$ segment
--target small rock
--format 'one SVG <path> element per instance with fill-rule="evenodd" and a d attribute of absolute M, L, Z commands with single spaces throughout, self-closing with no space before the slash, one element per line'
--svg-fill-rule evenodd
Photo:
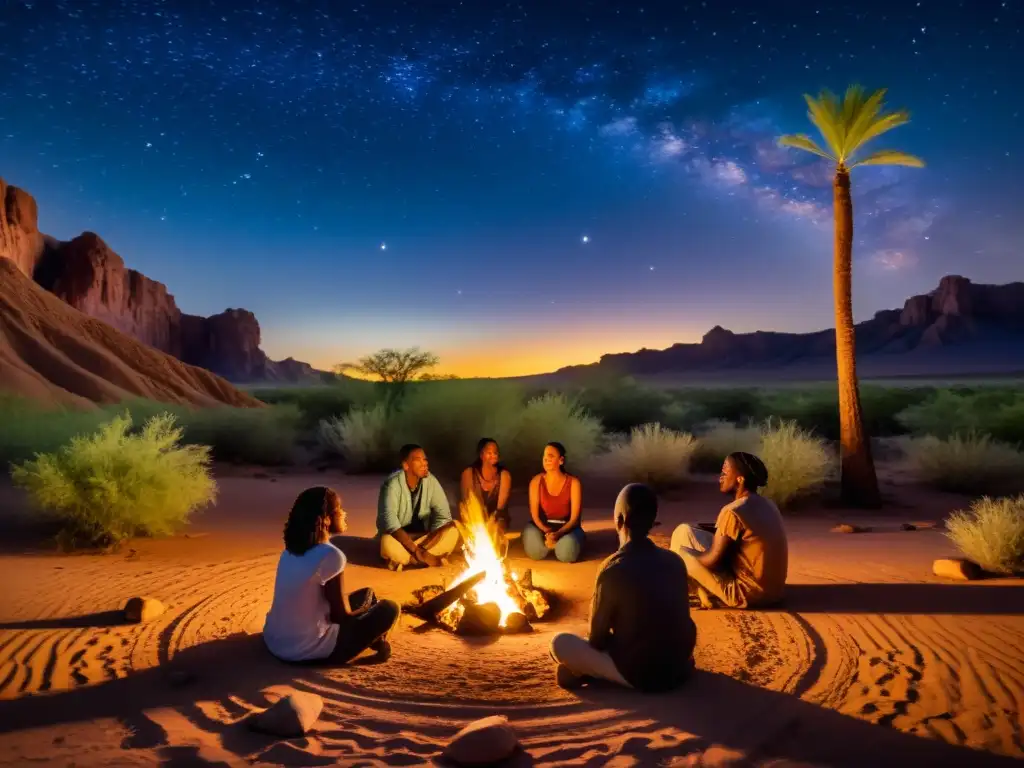
<path fill-rule="evenodd" d="M 933 573 L 937 576 L 948 579 L 961 581 L 976 580 L 981 578 L 983 574 L 981 568 L 976 564 L 970 561 L 962 559 L 936 559 L 933 564 Z"/>
<path fill-rule="evenodd" d="M 504 715 L 496 715 L 475 721 L 467 725 L 454 736 L 444 751 L 443 757 L 461 766 L 485 766 L 492 765 L 508 758 L 518 748 L 518 738 Z"/>
<path fill-rule="evenodd" d="M 849 534 L 860 533 L 865 533 L 870 531 L 870 528 L 848 524 L 839 524 L 832 528 L 830 532 L 837 533 Z"/>
<path fill-rule="evenodd" d="M 323 707 L 323 700 L 319 695 L 297 691 L 280 698 L 272 707 L 248 717 L 248 725 L 251 730 L 285 738 L 292 738 L 304 735 L 311 729 L 321 714 Z"/>
<path fill-rule="evenodd" d="M 148 597 L 133 597 L 127 601 L 123 609 L 125 620 L 131 623 L 145 623 L 160 616 L 166 611 L 166 607 L 157 599 Z"/>
<path fill-rule="evenodd" d="M 905 530 L 918 530 L 935 529 L 939 527 L 939 524 L 933 521 L 914 521 L 912 522 L 904 523 L 901 527 Z"/>

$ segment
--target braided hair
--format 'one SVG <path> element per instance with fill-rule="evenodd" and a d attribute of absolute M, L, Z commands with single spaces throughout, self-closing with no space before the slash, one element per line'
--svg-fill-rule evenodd
<path fill-rule="evenodd" d="M 760 458 L 753 454 L 741 451 L 729 454 L 727 458 L 733 465 L 737 473 L 744 478 L 744 487 L 751 492 L 755 492 L 766 485 L 768 481 L 768 470 Z"/>

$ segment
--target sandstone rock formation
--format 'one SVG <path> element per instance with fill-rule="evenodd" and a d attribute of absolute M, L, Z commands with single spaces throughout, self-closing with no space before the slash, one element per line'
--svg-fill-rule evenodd
<path fill-rule="evenodd" d="M 234 308 L 208 318 L 183 314 L 165 285 L 127 267 L 121 257 L 96 234 L 88 231 L 65 243 L 39 233 L 35 200 L 25 191 L 0 181 L 0 257 L 12 260 L 21 272 L 73 307 L 157 349 L 190 364 L 201 366 L 230 380 L 240 382 L 268 381 L 298 382 L 314 378 L 318 374 L 310 365 L 291 359 L 278 363 L 270 360 L 260 348 L 260 327 L 253 313 Z"/>
<path fill-rule="evenodd" d="M 71 307 L 24 275 L 12 260 L 0 258 L 0 391 L 26 397 L 44 403 L 87 407 L 97 403 L 112 403 L 138 398 L 203 407 L 226 405 L 242 407 L 263 407 L 262 403 L 207 370 L 187 364 Z"/>

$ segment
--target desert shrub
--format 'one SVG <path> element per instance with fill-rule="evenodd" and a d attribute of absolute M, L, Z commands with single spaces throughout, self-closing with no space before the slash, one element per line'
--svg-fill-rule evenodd
<path fill-rule="evenodd" d="M 73 437 L 67 445 L 52 453 L 44 453 L 11 468 L 13 483 L 27 491 L 34 505 L 57 518 L 62 525 L 61 540 L 66 545 L 116 546 L 128 538 L 139 535 L 166 535 L 185 523 L 194 510 L 214 500 L 217 487 L 209 471 L 210 451 L 206 446 L 181 445 L 182 431 L 169 413 L 150 418 L 139 432 L 131 433 L 132 418 L 127 413 L 106 423 L 94 435 Z"/>
<path fill-rule="evenodd" d="M 803 429 L 793 421 L 783 421 L 767 420 L 760 429 L 760 443 L 757 453 L 768 469 L 768 483 L 759 493 L 773 501 L 783 509 L 795 500 L 819 489 L 829 477 L 835 466 L 834 457 L 826 441 L 810 432 Z"/>
<path fill-rule="evenodd" d="M 495 430 L 514 421 L 523 409 L 522 391 L 514 384 L 507 382 L 441 381 L 412 384 L 391 420 L 391 430 L 395 449 L 406 442 L 423 445 L 434 473 L 453 475 L 476 459 L 475 448 L 478 440 L 485 435 L 497 438 Z M 506 446 L 499 439 L 501 451 L 505 452 Z"/>
<path fill-rule="evenodd" d="M 718 421 L 704 424 L 698 435 L 691 463 L 692 471 L 707 472 L 719 472 L 726 456 L 737 451 L 756 453 L 760 450 L 761 432 L 757 427 L 738 426 L 729 422 Z"/>
<path fill-rule="evenodd" d="M 302 417 L 296 405 L 276 405 L 265 408 L 243 408 L 221 407 L 194 410 L 177 408 L 175 412 L 183 428 L 184 443 L 210 446 L 213 458 L 219 461 L 263 465 L 267 466 L 293 463 Z M 137 411 L 132 408 L 132 418 L 138 421 Z"/>
<path fill-rule="evenodd" d="M 578 403 L 592 415 L 600 420 L 606 431 L 615 432 L 628 432 L 637 426 L 658 421 L 661 417 L 663 407 L 669 403 L 669 397 L 663 391 L 640 385 L 631 377 L 625 377 L 617 381 L 583 389 L 578 398 Z"/>
<path fill-rule="evenodd" d="M 618 441 L 611 446 L 609 451 L 600 458 L 599 466 L 613 476 L 625 482 L 643 482 L 657 488 L 669 487 L 681 483 L 689 476 L 691 459 L 696 447 L 696 440 L 692 435 L 668 429 L 657 423 L 650 423 L 632 429 L 628 439 Z"/>
<path fill-rule="evenodd" d="M 1024 494 L 1012 498 L 993 499 L 986 497 L 974 501 L 968 511 L 957 510 L 946 520 L 946 535 L 964 557 L 992 573 L 1009 574 L 1019 573 L 1024 567 Z"/>
<path fill-rule="evenodd" d="M 929 435 L 907 440 L 905 445 L 907 466 L 919 481 L 941 490 L 964 493 L 988 493 L 1006 490 L 1017 490 L 1024 481 L 1024 454 L 1013 446 L 993 440 L 987 435 L 969 434 L 965 436 L 955 434 L 944 439 Z"/>
<path fill-rule="evenodd" d="M 909 407 L 898 415 L 899 422 L 911 433 L 917 436 L 931 435 L 940 438 L 945 438 L 955 435 L 988 435 L 1001 442 L 1016 443 L 1024 442 L 1024 393 L 1017 390 L 993 387 L 975 390 L 962 389 L 952 390 L 940 390 L 925 401 Z"/>
<path fill-rule="evenodd" d="M 578 472 L 597 451 L 604 437 L 601 422 L 591 416 L 574 401 L 561 394 L 548 394 L 531 400 L 516 412 L 507 416 L 507 422 L 494 424 L 491 435 L 499 441 L 503 461 L 515 475 L 525 477 L 540 471 L 544 446 L 551 441 L 558 441 L 566 447 L 569 471 Z"/>
<path fill-rule="evenodd" d="M 326 419 L 320 422 L 318 433 L 319 443 L 327 452 L 339 455 L 345 460 L 347 468 L 353 471 L 383 471 L 393 468 L 396 463 L 390 420 L 385 403 L 380 403 L 368 409 L 354 409 L 344 416 Z"/>
<path fill-rule="evenodd" d="M 109 416 L 95 409 L 85 410 L 44 408 L 37 403 L 23 398 L 7 397 L 0 401 L 0 466 L 6 469 L 8 464 L 28 460 L 38 453 L 50 453 L 59 449 L 77 435 L 92 434 Z"/>
<path fill-rule="evenodd" d="M 763 410 L 762 394 L 752 389 L 726 388 L 711 388 L 707 389 L 685 389 L 672 393 L 673 401 L 683 403 L 702 412 L 701 421 L 727 421 L 742 424 L 758 419 Z"/>
<path fill-rule="evenodd" d="M 686 432 L 692 432 L 708 420 L 706 413 L 698 404 L 675 400 L 668 403 L 662 409 L 660 423 L 671 429 Z"/>
<path fill-rule="evenodd" d="M 352 408 L 370 408 L 377 402 L 377 391 L 373 383 L 360 381 L 345 377 L 332 384 L 317 386 L 271 388 L 254 389 L 251 394 L 266 403 L 273 405 L 292 405 L 299 409 L 300 415 L 300 428 L 305 429 L 316 429 L 322 420 L 346 415 Z"/>

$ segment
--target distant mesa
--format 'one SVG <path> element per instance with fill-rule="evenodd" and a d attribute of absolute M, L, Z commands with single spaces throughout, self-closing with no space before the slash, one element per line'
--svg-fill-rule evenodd
<path fill-rule="evenodd" d="M 296 383 L 316 380 L 320 374 L 308 364 L 290 358 L 281 362 L 270 361 L 260 348 L 261 338 L 259 323 L 252 313 L 243 309 L 230 309 L 209 318 L 182 313 L 165 285 L 127 267 L 122 259 L 96 233 L 86 232 L 65 243 L 39 232 L 37 204 L 30 194 L 0 180 L 0 257 L 11 261 L 26 276 L 70 306 L 154 348 L 185 362 L 208 370 L 236 383 L 267 382 Z"/>
<path fill-rule="evenodd" d="M 883 310 L 855 327 L 859 370 L 865 376 L 902 376 L 1007 374 L 1024 372 L 1024 282 L 1001 285 L 977 284 L 960 275 L 944 276 L 935 291 L 909 298 L 902 309 Z M 663 350 L 642 349 L 636 352 L 604 355 L 597 364 L 559 369 L 557 375 L 603 370 L 627 375 L 735 379 L 746 373 L 782 379 L 818 378 L 834 376 L 835 337 L 833 328 L 804 334 L 769 332 L 736 333 L 716 325 L 704 335 L 700 343 L 680 343 Z M 751 378 L 750 385 L 757 385 L 761 379 Z"/>

